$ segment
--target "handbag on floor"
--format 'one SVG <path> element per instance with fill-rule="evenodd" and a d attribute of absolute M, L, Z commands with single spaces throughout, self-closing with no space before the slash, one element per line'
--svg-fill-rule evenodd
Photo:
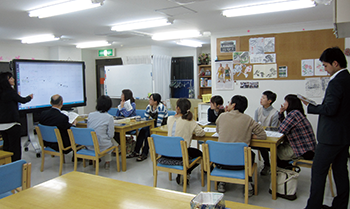
<path fill-rule="evenodd" d="M 126 155 L 127 155 L 131 154 L 134 150 L 136 145 L 136 141 L 134 140 L 132 136 L 126 136 Z"/>
<path fill-rule="evenodd" d="M 286 169 L 281 168 L 277 167 L 277 172 L 276 176 L 277 184 L 277 196 L 280 197 L 290 200 L 295 200 L 297 197 L 296 193 L 297 189 L 297 180 L 298 182 L 299 173 L 292 170 Z M 269 192 L 271 195 L 272 191 L 271 188 L 271 183 L 270 186 Z M 300 173 L 300 169 L 299 167 L 299 171 Z"/>

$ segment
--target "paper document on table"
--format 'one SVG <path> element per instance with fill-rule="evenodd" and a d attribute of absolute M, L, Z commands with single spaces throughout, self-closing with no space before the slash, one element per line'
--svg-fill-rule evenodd
<path fill-rule="evenodd" d="M 280 137 L 284 134 L 278 132 L 272 131 L 265 131 L 268 137 Z"/>
<path fill-rule="evenodd" d="M 212 136 L 213 137 L 219 137 L 219 134 L 215 132 Z"/>
<path fill-rule="evenodd" d="M 68 116 L 69 119 L 69 123 L 72 124 L 76 119 L 76 118 L 80 115 L 74 112 L 60 111 L 67 116 Z"/>
<path fill-rule="evenodd" d="M 216 132 L 216 128 L 209 128 L 207 127 L 203 129 L 205 130 L 203 131 L 208 132 Z"/>
<path fill-rule="evenodd" d="M 210 123 L 209 121 L 197 121 L 197 125 L 198 123 L 199 125 L 204 126 Z"/>

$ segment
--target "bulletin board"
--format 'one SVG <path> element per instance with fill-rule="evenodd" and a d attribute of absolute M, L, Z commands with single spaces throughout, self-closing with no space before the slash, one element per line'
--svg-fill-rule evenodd
<path fill-rule="evenodd" d="M 229 40 L 236 40 L 236 51 L 249 51 L 249 38 L 259 38 L 261 37 L 266 38 L 275 37 L 275 49 L 277 69 L 281 66 L 288 66 L 288 76 L 283 78 L 278 76 L 277 72 L 277 78 L 272 78 L 275 80 L 290 80 L 297 79 L 299 80 L 317 76 L 301 76 L 301 61 L 307 59 L 318 59 L 324 50 L 328 48 L 337 46 L 344 51 L 345 46 L 345 42 L 344 38 L 337 39 L 333 33 L 333 29 L 327 29 L 325 30 L 306 31 L 274 34 L 268 34 L 249 36 L 233 37 L 217 38 L 217 54 L 218 60 L 227 60 L 232 59 L 232 53 L 223 53 L 220 49 L 220 43 Z M 233 78 L 236 80 L 253 80 L 253 73 L 249 73 L 247 78 L 242 74 Z M 250 66 L 254 64 L 246 64 Z"/>

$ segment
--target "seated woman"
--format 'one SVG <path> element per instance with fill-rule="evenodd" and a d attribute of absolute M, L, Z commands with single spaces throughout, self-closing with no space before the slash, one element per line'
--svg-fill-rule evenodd
<path fill-rule="evenodd" d="M 150 118 L 155 119 L 154 124 L 155 128 L 156 127 L 167 124 L 166 123 L 165 119 L 167 119 L 168 115 L 167 110 L 163 103 L 161 101 L 161 95 L 157 93 L 154 93 L 150 95 L 149 100 L 149 104 L 146 108 L 146 110 L 144 114 L 145 118 Z M 134 150 L 131 154 L 127 156 L 127 158 L 138 157 L 135 161 L 142 161 L 146 159 L 147 159 L 148 154 L 149 150 L 149 145 L 146 137 L 150 137 L 150 132 L 149 127 L 145 127 L 140 130 L 140 131 L 137 137 L 136 145 Z M 139 153 L 142 146 L 143 144 L 142 153 L 141 156 Z"/>
<path fill-rule="evenodd" d="M 303 158 L 307 160 L 311 160 L 313 159 L 316 143 L 315 136 L 311 125 L 307 118 L 306 118 L 302 104 L 299 98 L 298 99 L 296 95 L 290 94 L 284 98 L 285 102 L 283 104 L 280 109 L 279 116 L 280 125 L 278 129 L 280 133 L 282 133 L 288 138 L 282 144 L 278 146 L 277 151 L 277 166 L 281 167 L 285 167 L 289 164 L 287 162 L 293 159 L 299 158 Z M 287 113 L 286 118 L 284 115 L 285 110 Z"/>
<path fill-rule="evenodd" d="M 98 111 L 93 112 L 88 115 L 87 127 L 95 130 L 98 139 L 99 145 L 100 150 L 101 152 L 113 146 L 112 139 L 114 135 L 114 121 L 113 116 L 111 116 L 108 112 L 112 105 L 112 101 L 109 96 L 104 96 L 99 97 L 97 101 L 96 110 Z M 105 169 L 109 169 L 110 165 L 111 157 L 111 153 L 109 153 L 104 157 L 105 159 L 105 163 L 104 165 Z M 94 150 L 94 146 L 87 146 L 87 149 Z"/>
<path fill-rule="evenodd" d="M 189 100 L 184 98 L 182 98 L 177 101 L 176 106 L 176 115 L 168 117 L 167 123 L 168 129 L 168 136 L 174 136 L 181 137 L 187 142 L 188 148 L 188 154 L 190 159 L 193 159 L 202 156 L 202 152 L 195 148 L 190 147 L 191 145 L 192 135 L 194 132 L 196 136 L 204 136 L 205 132 L 193 119 L 193 115 L 190 110 L 191 104 Z M 169 160 L 170 165 L 172 161 L 176 165 L 176 161 L 182 161 L 182 158 L 177 158 L 162 156 L 163 161 Z M 188 170 L 187 181 L 187 185 L 189 182 L 191 172 L 194 168 L 198 166 L 198 164 Z M 182 175 L 178 175 L 175 181 L 179 184 L 183 183 Z"/>
<path fill-rule="evenodd" d="M 116 115 L 116 116 L 120 116 L 127 117 L 136 116 L 136 108 L 135 99 L 133 98 L 133 94 L 131 90 L 127 89 L 123 89 L 125 90 L 122 90 L 121 101 L 119 105 L 118 104 L 118 109 Z"/>
<path fill-rule="evenodd" d="M 136 108 L 135 99 L 133 98 L 133 94 L 131 90 L 127 89 L 123 89 L 125 90 L 122 90 L 121 99 L 121 101 L 118 107 L 116 114 L 116 116 L 129 117 L 136 116 Z M 120 137 L 119 133 L 116 133 L 114 137 L 115 141 L 119 143 L 117 144 L 120 144 Z"/>
<path fill-rule="evenodd" d="M 221 113 L 225 112 L 225 109 L 223 105 L 223 98 L 220 96 L 213 96 L 210 100 L 210 108 L 208 108 L 208 121 L 212 123 L 213 124 L 215 124 L 216 120 Z"/>

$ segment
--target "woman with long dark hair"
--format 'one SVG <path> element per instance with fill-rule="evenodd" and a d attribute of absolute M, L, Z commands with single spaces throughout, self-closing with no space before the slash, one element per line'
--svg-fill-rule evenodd
<path fill-rule="evenodd" d="M 4 142 L 3 149 L 4 151 L 8 151 L 13 153 L 12 157 L 12 162 L 16 161 L 21 159 L 21 129 L 19 120 L 18 103 L 25 103 L 29 102 L 33 98 L 33 94 L 31 94 L 26 97 L 21 97 L 13 88 L 15 84 L 15 80 L 10 72 L 0 73 L 0 133 L 2 136 Z"/>
<path fill-rule="evenodd" d="M 123 89 L 125 90 L 122 90 L 121 101 L 119 107 L 118 105 L 117 115 L 115 116 L 122 116 L 127 117 L 136 116 L 136 108 L 135 99 L 133 98 L 133 94 L 131 90 L 127 89 Z"/>
<path fill-rule="evenodd" d="M 157 93 L 154 93 L 149 96 L 149 105 L 147 106 L 144 114 L 145 118 L 149 118 L 154 119 L 154 126 L 157 127 L 164 125 L 168 116 L 167 110 L 165 106 L 161 101 L 161 95 Z M 145 127 L 140 130 L 140 131 L 137 137 L 136 144 L 134 151 L 129 155 L 128 154 L 127 158 L 139 157 L 135 160 L 139 162 L 144 160 L 148 158 L 147 157 L 149 152 L 149 146 L 147 138 L 150 137 L 150 132 L 149 127 Z M 143 145 L 141 156 L 139 152 L 142 146 Z"/>
<path fill-rule="evenodd" d="M 282 144 L 278 146 L 277 150 L 278 160 L 279 167 L 285 167 L 285 162 L 297 158 L 303 158 L 307 160 L 313 159 L 316 143 L 316 139 L 311 125 L 307 118 L 306 118 L 302 104 L 299 98 L 298 99 L 296 95 L 290 94 L 284 98 L 285 102 L 283 104 L 280 109 L 279 115 L 279 119 L 281 123 L 279 127 L 279 132 L 284 134 L 288 138 Z M 284 112 L 288 113 L 285 117 Z"/>

